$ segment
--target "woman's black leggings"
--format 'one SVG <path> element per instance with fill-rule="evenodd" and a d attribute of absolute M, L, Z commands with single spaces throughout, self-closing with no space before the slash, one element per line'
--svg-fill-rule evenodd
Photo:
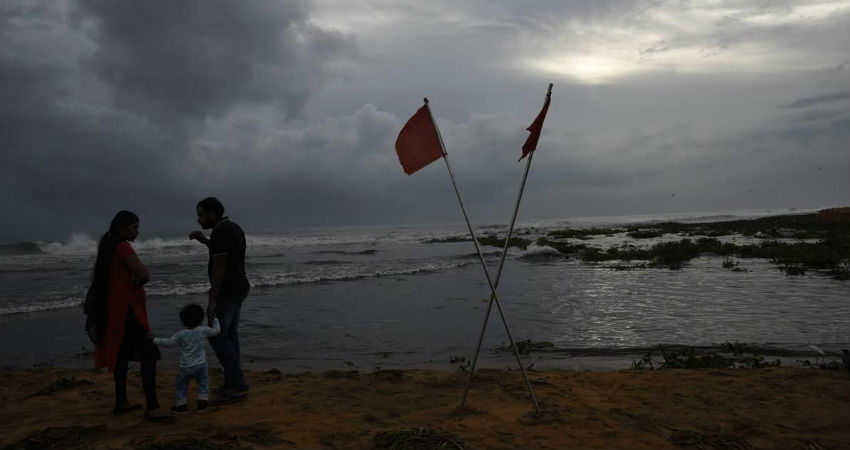
<path fill-rule="evenodd" d="M 158 400 L 156 392 L 156 363 L 158 356 L 156 346 L 148 340 L 145 331 L 131 310 L 127 318 L 124 339 L 118 355 L 114 373 L 116 405 L 127 404 L 128 400 L 126 387 L 128 366 L 129 361 L 134 351 L 140 354 L 142 384 L 146 400 L 146 408 L 150 410 L 159 408 Z"/>

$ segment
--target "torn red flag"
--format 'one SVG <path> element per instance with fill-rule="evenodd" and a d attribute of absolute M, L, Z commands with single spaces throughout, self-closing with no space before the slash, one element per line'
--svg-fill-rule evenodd
<path fill-rule="evenodd" d="M 536 149 L 537 144 L 541 133 L 543 124 L 550 104 L 551 96 L 551 91 L 552 85 L 550 84 L 549 89 L 546 95 L 545 101 L 542 109 L 534 121 L 527 129 L 530 133 L 522 148 L 522 157 L 518 160 L 521 160 Z"/>
<path fill-rule="evenodd" d="M 437 130 L 427 104 L 417 111 L 407 122 L 400 132 L 395 145 L 399 160 L 406 174 L 410 175 L 443 156 L 442 147 L 440 143 Z"/>

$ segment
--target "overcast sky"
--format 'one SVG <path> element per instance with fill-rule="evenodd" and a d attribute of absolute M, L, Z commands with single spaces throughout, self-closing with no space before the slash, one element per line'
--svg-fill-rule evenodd
<path fill-rule="evenodd" d="M 300 1 L 2 1 L 0 10 L 0 241 L 102 232 L 117 209 L 136 210 L 146 230 L 187 231 L 194 227 L 194 204 L 205 195 L 216 195 L 248 231 L 303 226 L 453 222 L 462 220 L 444 165 L 439 161 L 411 176 L 403 174 L 393 147 L 400 128 L 428 95 L 473 220 L 479 224 L 507 222 L 524 165 L 517 163 L 527 127 L 541 107 L 548 82 L 554 82 L 552 103 L 531 172 L 520 219 L 839 205 L 850 204 L 850 6 L 847 1 L 706 0 L 702 1 Z"/>

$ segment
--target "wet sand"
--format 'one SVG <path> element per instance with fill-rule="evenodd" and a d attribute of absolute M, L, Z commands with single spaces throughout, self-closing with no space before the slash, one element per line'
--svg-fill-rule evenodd
<path fill-rule="evenodd" d="M 44 368 L 31 370 L 4 370 L 0 398 L 0 448 L 20 443 L 22 448 L 200 448 L 317 448 L 373 448 L 386 431 L 423 428 L 438 430 L 449 436 L 446 449 L 461 444 L 466 448 L 850 448 L 850 377 L 846 372 L 793 368 L 587 372 L 559 370 L 531 371 L 530 375 L 544 413 L 536 417 L 518 371 L 488 370 L 477 372 L 466 410 L 457 409 L 466 375 L 446 372 L 420 370 L 291 374 L 258 371 L 247 374 L 253 389 L 247 402 L 215 408 L 202 415 L 194 412 L 194 392 L 190 397 L 190 412 L 169 425 L 142 422 L 141 410 L 119 417 L 112 417 L 112 375 L 98 371 Z M 158 378 L 160 402 L 166 407 L 171 402 L 174 369 L 163 369 Z M 129 377 L 130 399 L 142 401 L 138 371 Z M 220 373 L 213 372 L 213 387 L 219 383 Z"/>

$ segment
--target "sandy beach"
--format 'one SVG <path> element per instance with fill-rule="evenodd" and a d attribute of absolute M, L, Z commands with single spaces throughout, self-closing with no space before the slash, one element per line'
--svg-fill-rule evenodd
<path fill-rule="evenodd" d="M 678 448 L 734 449 L 755 448 L 850 448 L 850 378 L 845 371 L 794 368 L 670 370 L 601 372 L 554 370 L 530 372 L 544 414 L 536 416 L 517 371 L 484 370 L 477 374 L 466 410 L 458 410 L 465 374 L 422 370 L 285 374 L 274 371 L 248 373 L 252 389 L 249 401 L 198 414 L 191 410 L 170 426 L 142 421 L 141 412 L 112 417 L 112 375 L 94 370 L 44 369 L 4 371 L 0 399 L 0 447 L 5 448 L 367 448 L 395 445 L 399 448 L 429 448 L 414 440 L 427 438 L 448 448 Z M 174 370 L 161 370 L 158 378 L 160 402 L 170 404 Z M 129 377 L 130 399 L 142 400 L 137 371 Z M 217 384 L 221 375 L 214 371 L 212 383 Z M 413 429 L 413 436 L 398 432 Z"/>

